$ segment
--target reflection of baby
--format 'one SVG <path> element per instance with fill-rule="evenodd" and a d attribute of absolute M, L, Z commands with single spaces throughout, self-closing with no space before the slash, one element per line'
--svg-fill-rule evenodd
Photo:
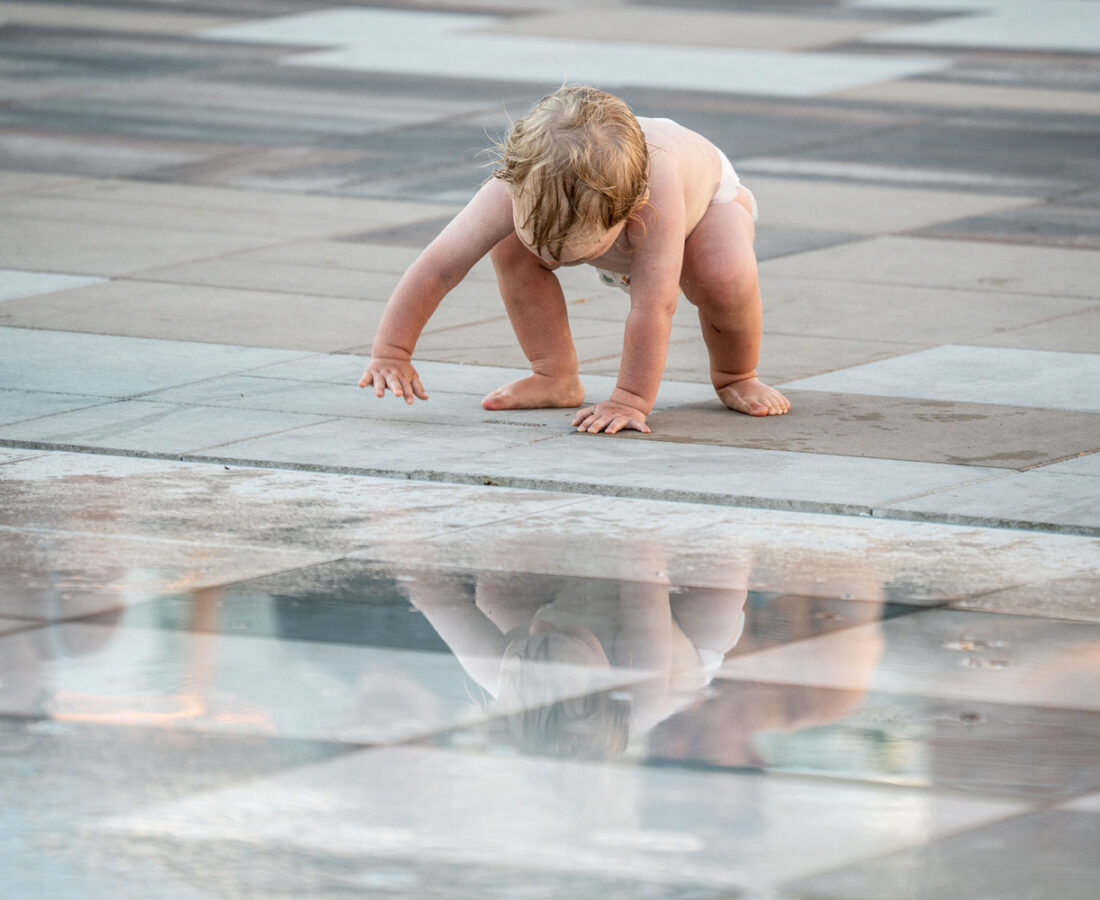
<path fill-rule="evenodd" d="M 484 572 L 478 580 L 474 604 L 462 595 L 457 580 L 420 578 L 409 584 L 411 599 L 449 645 L 465 669 L 493 698 L 492 708 L 504 713 L 517 744 L 526 751 L 591 758 L 609 758 L 624 752 L 631 735 L 643 733 L 685 705 L 712 679 L 727 652 L 736 644 L 744 625 L 745 591 L 691 589 L 670 595 L 668 585 Z"/>

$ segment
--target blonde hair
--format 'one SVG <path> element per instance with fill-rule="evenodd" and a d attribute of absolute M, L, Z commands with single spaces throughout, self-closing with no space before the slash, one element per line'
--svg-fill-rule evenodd
<path fill-rule="evenodd" d="M 609 230 L 634 214 L 644 198 L 649 178 L 649 156 L 645 137 L 635 116 L 623 101 L 612 95 L 588 86 L 567 85 L 537 101 L 528 114 L 514 123 L 504 143 L 496 145 L 500 166 L 493 174 L 513 187 L 513 194 L 530 198 L 532 205 L 520 227 L 532 233 L 533 249 L 541 255 L 544 249 L 557 261 L 567 241 L 595 229 Z"/>

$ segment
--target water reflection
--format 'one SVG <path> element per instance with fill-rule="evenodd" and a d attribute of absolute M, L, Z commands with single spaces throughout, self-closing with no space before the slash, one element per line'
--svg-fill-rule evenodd
<path fill-rule="evenodd" d="M 505 714 L 513 737 L 522 749 L 602 759 L 623 753 L 631 736 L 643 733 L 690 702 L 711 681 L 727 653 L 734 647 L 744 630 L 747 590 L 681 589 L 673 592 L 668 584 L 566 578 L 526 574 L 488 572 L 478 575 L 471 597 L 466 580 L 441 574 L 405 582 L 410 600 L 434 626 L 470 676 L 490 698 L 487 708 Z"/>

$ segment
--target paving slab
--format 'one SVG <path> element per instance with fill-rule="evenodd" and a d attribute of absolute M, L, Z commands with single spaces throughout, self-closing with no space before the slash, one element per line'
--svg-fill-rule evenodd
<path fill-rule="evenodd" d="M 754 175 L 742 179 L 758 198 L 761 214 L 757 232 L 765 232 L 773 226 L 788 226 L 864 234 L 886 234 L 920 228 L 969 216 L 995 213 L 1027 205 L 1029 201 L 1020 197 L 941 190 L 853 184 L 839 181 L 801 180 Z"/>
<path fill-rule="evenodd" d="M 1092 308 L 1051 318 L 1034 324 L 1017 327 L 1007 327 L 984 337 L 973 338 L 970 342 L 977 345 L 1023 349 L 1085 353 L 1095 353 L 1097 346 L 1097 336 L 1100 332 L 1100 309 L 1093 303 Z"/>
<path fill-rule="evenodd" d="M 101 282 L 101 278 L 84 276 L 64 275 L 48 272 L 32 272 L 8 269 L 0 269 L 0 302 L 13 299 L 58 291 Z"/>
<path fill-rule="evenodd" d="M 211 286 L 116 279 L 105 284 L 21 300 L 9 301 L 0 306 L 0 322 L 21 328 L 79 332 L 256 347 L 278 347 L 306 352 L 341 350 L 371 337 L 384 308 L 384 301 Z M 467 323 L 473 316 L 454 305 L 439 314 L 437 325 Z"/>
<path fill-rule="evenodd" d="M 1100 572 L 1089 575 L 1074 576 L 1044 581 L 1034 581 L 954 602 L 952 608 L 1018 615 L 1026 615 L 1089 622 L 1100 625 L 1100 604 L 1096 601 L 1100 594 Z"/>
<path fill-rule="evenodd" d="M 294 359 L 304 354 L 293 351 L 146 339 L 13 328 L 1 328 L 0 336 L 0 385 L 7 389 L 62 393 L 71 392 L 103 397 L 124 397 Z"/>
<path fill-rule="evenodd" d="M 616 440 L 613 453 L 609 443 L 614 437 L 571 433 L 513 449 L 464 457 L 460 462 L 436 458 L 424 468 L 456 479 L 554 489 L 570 486 L 581 491 L 640 497 L 664 497 L 711 504 L 747 505 L 861 515 L 906 496 L 940 490 L 1003 473 L 1000 469 L 817 454 L 638 440 Z"/>
<path fill-rule="evenodd" d="M 937 70 L 946 64 L 933 57 L 873 57 L 856 54 L 806 52 L 794 54 L 773 51 L 639 44 L 603 43 L 600 54 L 593 54 L 591 41 L 484 33 L 499 21 L 496 17 L 361 9 L 319 11 L 211 29 L 198 33 L 205 39 L 332 48 L 290 56 L 287 64 L 424 75 L 447 78 L 497 78 L 502 71 L 524 72 L 525 81 L 560 83 L 563 68 L 571 80 L 614 86 L 630 85 L 703 91 L 721 90 L 734 83 L 740 92 L 779 96 L 810 96 L 847 86 Z"/>
<path fill-rule="evenodd" d="M 920 233 L 937 237 L 948 236 L 958 239 L 992 241 L 1043 246 L 1056 246 L 1095 250 L 1100 249 L 1100 210 L 1086 206 L 1048 202 L 1016 209 L 965 218 L 925 228 Z"/>
<path fill-rule="evenodd" d="M 584 40 L 598 36 L 600 41 L 614 43 L 654 43 L 654 36 L 659 35 L 663 44 L 770 50 L 798 50 L 819 48 L 859 38 L 893 23 L 886 19 L 848 17 L 778 16 L 738 11 L 698 10 L 689 15 L 678 9 L 656 8 L 609 8 L 602 5 L 596 8 L 540 13 L 506 19 L 484 30 L 491 33 Z"/>
<path fill-rule="evenodd" d="M 683 406 L 655 412 L 646 420 L 655 431 L 647 440 L 666 441 L 931 462 L 1022 469 L 1057 461 L 1076 454 L 1100 449 L 1100 415 L 988 404 L 887 398 L 864 395 L 792 390 L 784 391 L 796 413 L 760 421 L 732 414 L 716 399 L 703 405 Z"/>
<path fill-rule="evenodd" d="M 6 216 L 0 222 L 0 265 L 13 269 L 88 275 L 117 276 L 157 266 L 170 265 L 276 243 L 278 238 L 176 230 L 162 225 L 154 229 L 137 225 L 119 225 L 97 224 L 94 228 L 85 223 L 52 219 Z"/>
<path fill-rule="evenodd" d="M 323 416 L 249 409 L 243 410 L 138 401 L 122 401 L 0 426 L 0 438 L 6 441 L 48 444 L 54 447 L 97 447 L 142 455 L 147 453 L 181 455 L 247 439 L 275 434 L 327 421 Z"/>
<path fill-rule="evenodd" d="M 1083 454 L 1076 458 L 1067 460 L 1044 467 L 1044 471 L 1065 474 L 1077 474 L 1089 476 L 1100 476 L 1100 454 L 1092 453 Z"/>
<path fill-rule="evenodd" d="M 64 9 L 48 4 L 17 2 L 2 2 L 0 6 L 0 22 L 68 29 L 88 29 L 107 32 L 134 31 L 142 33 L 161 33 L 165 34 L 188 33 L 197 29 L 214 27 L 233 21 L 234 17 L 184 12 L 169 8 L 165 10 L 118 9 L 97 4 L 92 8 L 76 7 Z"/>
<path fill-rule="evenodd" d="M 767 262 L 761 265 L 762 278 L 771 275 L 943 288 L 951 290 L 983 290 L 1002 294 L 1012 293 L 1096 299 L 1095 272 L 1100 270 L 1100 251 L 1018 246 L 900 237 L 883 237 Z"/>
<path fill-rule="evenodd" d="M 919 78 L 910 80 L 898 80 L 857 87 L 835 92 L 829 96 L 838 99 L 888 104 L 904 104 L 969 110 L 980 109 L 1029 110 L 1040 112 L 1091 115 L 1100 114 L 1100 101 L 1095 92 L 1076 89 L 1064 90 L 968 83 L 952 80 L 935 80 L 931 78 Z"/>
<path fill-rule="evenodd" d="M 956 522 L 980 520 L 999 527 L 1042 527 L 1072 530 L 1079 533 L 1100 534 L 1100 477 L 1034 470 L 1005 476 L 997 480 L 948 488 L 929 495 L 886 505 L 875 514 L 933 518 L 938 521 Z"/>
<path fill-rule="evenodd" d="M 1066 335 L 1076 334 L 1083 344 L 1100 332 L 1091 332 L 1086 326 L 1098 310 L 1095 301 L 1087 299 L 896 284 L 884 284 L 858 280 L 821 280 L 772 274 L 767 266 L 761 280 L 765 332 L 826 338 L 933 345 L 948 343 L 988 342 L 994 345 L 1013 346 L 997 342 L 1020 331 L 1020 340 L 1042 326 L 1054 330 L 1061 317 L 1085 316 L 1064 324 Z M 1075 349 L 1066 347 L 1053 348 L 1021 343 L 1016 346 L 1034 349 Z M 846 367 L 838 358 L 836 368 Z"/>
<path fill-rule="evenodd" d="M 789 383 L 790 388 L 858 393 L 881 396 L 918 398 L 956 402 L 974 402 L 1100 413 L 1100 355 L 1092 354 L 951 345 L 944 345 L 890 359 Z"/>
<path fill-rule="evenodd" d="M 85 395 L 14 390 L 0 388 L 0 423 L 7 424 L 54 414 L 84 407 L 99 405 L 104 403 L 105 398 Z"/>

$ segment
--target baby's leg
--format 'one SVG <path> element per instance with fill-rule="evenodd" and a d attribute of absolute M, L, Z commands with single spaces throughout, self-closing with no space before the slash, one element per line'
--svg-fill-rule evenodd
<path fill-rule="evenodd" d="M 533 375 L 494 390 L 483 399 L 482 406 L 490 410 L 522 408 L 575 407 L 583 402 L 584 390 L 579 378 L 577 357 L 570 331 L 564 297 L 556 276 L 542 265 L 514 233 L 494 247 L 491 253 L 501 295 L 517 338 L 532 367 Z"/>
<path fill-rule="evenodd" d="M 712 382 L 720 398 L 730 409 L 755 416 L 779 415 L 788 412 L 790 404 L 782 394 L 760 381 L 756 374 L 762 338 L 762 314 L 755 255 L 753 250 L 754 228 L 751 213 L 739 202 L 712 204 L 686 243 L 681 285 L 685 295 L 697 308 L 704 340 L 708 349 Z"/>

